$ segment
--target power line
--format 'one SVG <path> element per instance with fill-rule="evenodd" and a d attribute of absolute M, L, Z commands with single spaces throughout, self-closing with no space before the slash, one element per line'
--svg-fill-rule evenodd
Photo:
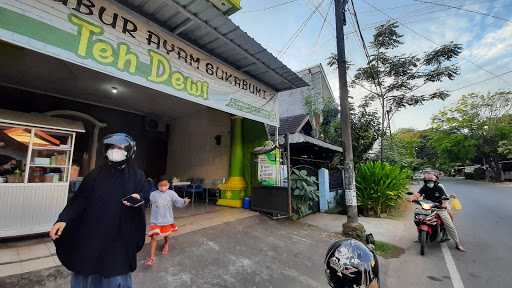
<path fill-rule="evenodd" d="M 466 9 L 466 8 L 459 6 L 455 6 L 447 4 L 420 0 L 413 0 L 416 2 L 435 5 L 450 8 L 459 10 L 467 12 L 481 15 L 494 18 L 497 19 L 508 22 L 512 22 L 512 20 L 507 18 L 502 17 L 486 13 L 481 11 L 475 10 Z"/>
<path fill-rule="evenodd" d="M 303 22 L 293 34 L 287 42 L 285 46 L 281 51 L 279 54 L 279 58 L 280 57 L 284 56 L 301 34 L 311 19 L 317 12 L 321 6 L 323 4 L 324 0 L 322 0 L 315 8 L 305 19 Z"/>
<path fill-rule="evenodd" d="M 367 62 L 369 62 L 369 59 L 366 54 L 366 52 L 362 43 L 358 37 L 357 33 L 352 33 L 353 36 L 355 41 L 357 44 L 361 49 L 365 55 L 366 59 L 367 58 Z M 353 30 L 357 30 L 355 22 L 352 17 L 346 17 L 348 18 L 348 22 Z M 351 16 L 353 15 L 349 12 L 348 15 Z"/>
<path fill-rule="evenodd" d="M 333 30 L 332 33 L 333 31 L 334 38 L 335 36 L 335 31 L 336 29 L 333 23 L 330 21 L 329 20 L 319 8 L 318 12 L 320 16 L 326 19 L 326 20 L 329 24 Z M 313 1 L 311 0 L 308 2 L 311 3 L 312 6 L 315 7 L 315 5 Z M 327 14 L 329 14 L 330 10 L 330 7 L 329 9 Z"/>
<path fill-rule="evenodd" d="M 395 10 L 408 7 L 416 6 L 416 4 L 414 3 L 407 3 L 409 4 L 404 4 L 390 7 L 382 8 L 380 9 L 385 10 Z M 481 1 L 472 2 L 468 3 L 465 3 L 467 1 L 462 1 L 463 3 L 453 3 L 456 4 L 461 4 L 470 5 L 482 3 L 491 3 L 495 1 L 496 0 L 483 0 Z M 370 13 L 373 9 L 371 10 L 364 10 L 359 12 L 359 14 L 366 14 Z"/>
<path fill-rule="evenodd" d="M 511 70 L 504 72 L 497 75 L 493 77 L 488 78 L 480 81 L 474 82 L 470 84 L 454 89 L 449 91 L 449 92 L 453 92 L 461 90 L 475 85 L 495 79 L 508 74 L 512 73 L 512 70 Z"/>
<path fill-rule="evenodd" d="M 315 43 L 313 47 L 315 47 L 317 46 L 320 39 L 320 37 L 327 21 L 327 19 L 330 13 L 332 5 L 333 4 L 335 0 L 331 0 L 329 6 L 328 5 L 328 10 L 325 16 L 324 16 L 322 24 L 319 32 L 314 43 Z"/>
<path fill-rule="evenodd" d="M 405 28 L 412 32 L 418 36 L 430 42 L 439 47 L 442 45 L 440 45 L 430 38 L 418 32 L 402 22 L 396 18 L 393 17 L 388 14 L 368 1 L 366 0 L 361 0 L 363 1 L 369 6 L 378 11 L 382 14 L 391 19 L 399 23 Z M 473 61 L 469 60 L 471 59 L 464 58 L 463 61 L 466 61 L 472 64 L 477 67 L 481 70 L 486 72 L 489 74 L 497 78 L 501 77 L 491 71 L 487 69 Z M 501 78 L 499 78 L 506 82 L 510 84 L 508 80 Z"/>
<path fill-rule="evenodd" d="M 359 36 L 362 43 L 363 49 L 369 64 L 370 62 L 370 55 L 362 33 L 361 30 L 359 23 L 359 22 L 353 1 L 354 0 L 350 0 L 353 13 L 354 21 L 355 19 L 356 29 L 357 31 Z"/>
<path fill-rule="evenodd" d="M 297 0 L 291 0 L 284 2 L 270 6 L 264 8 L 252 10 L 248 10 L 244 11 L 245 10 L 240 11 L 240 13 L 251 13 L 268 11 L 269 10 L 287 5 L 299 1 Z"/>

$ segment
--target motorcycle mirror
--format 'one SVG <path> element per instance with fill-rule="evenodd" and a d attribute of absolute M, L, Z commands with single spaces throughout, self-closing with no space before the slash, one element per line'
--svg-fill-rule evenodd
<path fill-rule="evenodd" d="M 366 243 L 369 245 L 375 245 L 375 239 L 372 233 L 368 233 L 367 235 L 366 233 Z"/>

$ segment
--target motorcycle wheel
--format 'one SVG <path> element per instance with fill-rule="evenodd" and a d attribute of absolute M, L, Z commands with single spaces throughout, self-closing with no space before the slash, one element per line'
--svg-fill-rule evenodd
<path fill-rule="evenodd" d="M 427 232 L 425 231 L 421 231 L 420 234 L 420 254 L 423 255 L 425 254 L 426 247 L 427 241 Z"/>

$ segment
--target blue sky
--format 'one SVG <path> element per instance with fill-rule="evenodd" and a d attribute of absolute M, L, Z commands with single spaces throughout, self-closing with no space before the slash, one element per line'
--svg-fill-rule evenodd
<path fill-rule="evenodd" d="M 401 53 L 420 54 L 437 46 L 433 43 L 442 44 L 451 41 L 462 44 L 464 51 L 460 60 L 461 75 L 455 80 L 422 88 L 424 93 L 440 87 L 451 90 L 457 89 L 447 101 L 434 101 L 419 107 L 410 108 L 398 113 L 392 123 L 394 129 L 405 127 L 422 129 L 429 126 L 432 115 L 447 105 L 453 105 L 461 95 L 470 92 L 482 92 L 508 89 L 512 89 L 512 73 L 462 89 L 459 88 L 493 77 L 487 70 L 495 75 L 512 70 L 512 22 L 491 17 L 409 0 L 353 0 L 355 5 L 366 42 L 370 41 L 375 26 L 385 22 L 391 16 L 403 23 L 399 30 L 404 35 Z M 337 72 L 326 66 L 326 58 L 336 50 L 334 8 L 331 0 L 242 0 L 243 9 L 231 17 L 233 21 L 291 68 L 296 71 L 319 63 L 323 64 L 336 97 L 338 92 Z M 458 6 L 469 10 L 480 11 L 501 18 L 512 19 L 512 0 L 430 0 L 428 1 Z M 362 50 L 353 33 L 346 35 L 346 51 L 349 59 L 357 68 L 366 62 Z M 284 49 L 292 36 L 312 11 L 316 5 L 320 5 L 320 13 L 316 13 L 288 49 Z M 353 88 L 350 92 L 356 102 L 365 94 L 361 88 Z M 345 29 L 347 33 L 354 30 L 349 20 Z M 263 10 L 271 6 L 287 2 L 291 2 L 279 7 Z M 321 28 L 325 14 L 327 18 L 323 31 Z M 382 13 L 371 7 L 368 3 L 377 7 Z M 427 41 L 424 37 L 428 38 L 434 42 Z M 354 71 L 349 71 L 350 78 Z"/>

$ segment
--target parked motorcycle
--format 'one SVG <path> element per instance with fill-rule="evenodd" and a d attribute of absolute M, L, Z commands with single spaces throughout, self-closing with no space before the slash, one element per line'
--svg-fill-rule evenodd
<path fill-rule="evenodd" d="M 442 209 L 445 209 L 438 204 L 431 201 L 425 200 L 417 200 L 416 202 L 418 206 L 415 211 L 414 218 L 414 223 L 416 224 L 418 232 L 418 240 L 420 244 L 420 254 L 423 255 L 425 254 L 426 247 L 429 242 L 442 242 L 448 239 L 446 231 L 443 222 L 437 212 Z"/>

